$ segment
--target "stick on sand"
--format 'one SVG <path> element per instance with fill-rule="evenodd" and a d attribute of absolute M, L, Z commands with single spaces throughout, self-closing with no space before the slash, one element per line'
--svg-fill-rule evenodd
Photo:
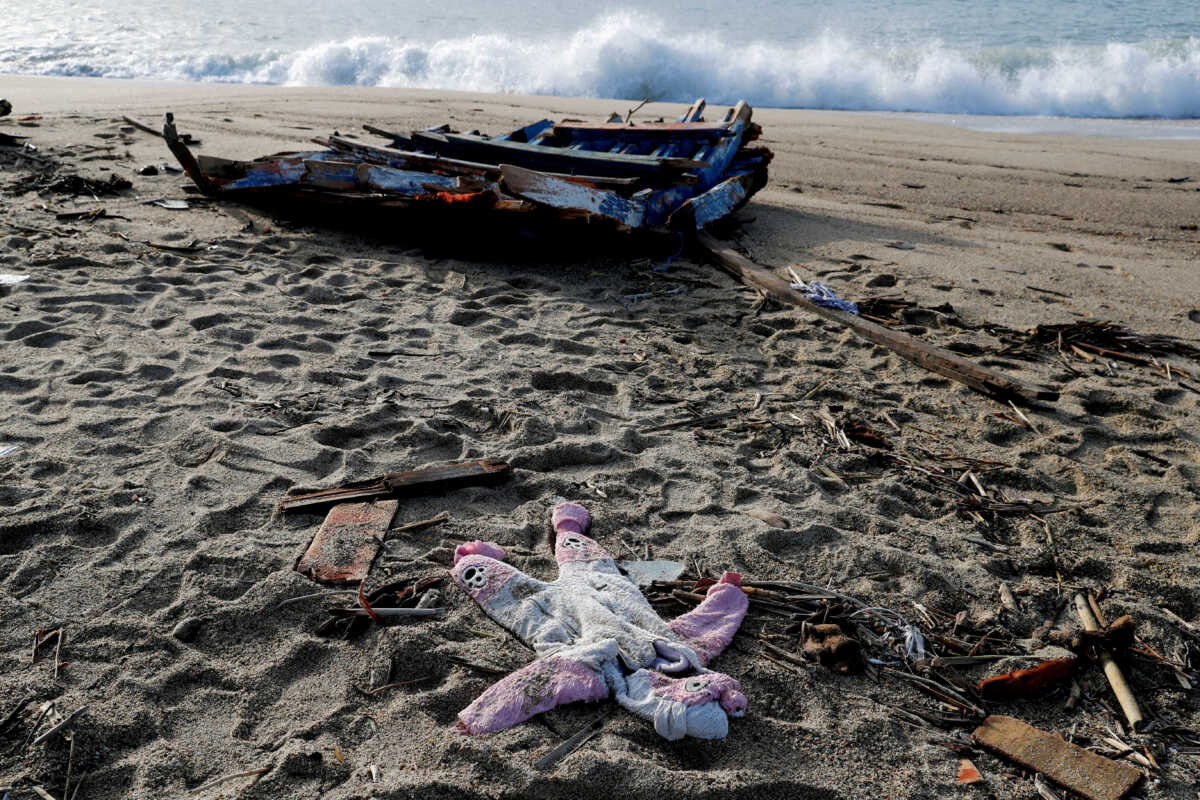
<path fill-rule="evenodd" d="M 1109 651 L 1101 649 L 1100 660 L 1107 678 L 1132 729 L 1138 731 L 1144 721 L 1139 705 L 1122 672 Z M 1077 593 L 1074 598 L 1077 613 L 1086 631 L 1099 631 L 1100 627 L 1087 598 L 1081 593 Z"/>

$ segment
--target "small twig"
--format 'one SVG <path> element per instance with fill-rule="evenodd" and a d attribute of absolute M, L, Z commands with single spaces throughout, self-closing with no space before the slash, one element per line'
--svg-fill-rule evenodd
<path fill-rule="evenodd" d="M 540 771 L 547 770 L 579 748 L 598 733 L 607 719 L 615 713 L 617 706 L 613 705 L 601 713 L 581 729 L 535 763 L 534 768 Z"/>
<path fill-rule="evenodd" d="M 356 686 L 355 688 L 361 693 L 369 697 L 374 697 L 385 690 L 402 687 L 430 680 L 437 676 L 431 675 L 427 675 L 419 678 L 407 681 L 389 683 L 378 687 L 374 689 L 366 689 Z"/>
<path fill-rule="evenodd" d="M 197 794 L 205 790 L 226 782 L 240 778 L 255 776 L 260 776 L 265 774 L 272 768 L 270 766 L 242 772 L 226 776 L 207 783 L 189 792 L 189 794 Z"/>
<path fill-rule="evenodd" d="M 410 532 L 423 530 L 449 520 L 450 516 L 448 512 L 443 512 L 436 517 L 421 521 L 412 522 L 390 529 L 387 534 Z"/>
<path fill-rule="evenodd" d="M 75 722 L 77 717 L 87 710 L 86 704 L 77 709 L 59 723 L 39 736 L 30 743 L 29 747 L 35 746 L 46 740 L 51 736 L 65 729 Z"/>
<path fill-rule="evenodd" d="M 49 701 L 43 705 L 41 710 L 33 721 L 30 731 L 22 747 L 23 749 L 30 747 L 30 742 L 36 733 L 37 729 L 41 722 L 53 707 L 55 701 Z"/>
<path fill-rule="evenodd" d="M 309 599 L 331 596 L 348 594 L 355 595 L 358 593 L 354 590 L 330 590 L 303 595 L 285 600 L 274 607 L 276 610 L 291 604 Z"/>
<path fill-rule="evenodd" d="M 76 788 L 70 799 L 71 800 L 75 800 L 75 798 L 78 794 L 80 789 L 91 773 L 85 772 L 82 778 L 80 778 L 77 782 Z M 65 795 L 63 800 L 66 800 Z"/>
<path fill-rule="evenodd" d="M 23 699 L 14 707 L 12 711 L 8 713 L 0 723 L 0 733 L 3 733 L 13 722 L 24 709 L 35 697 L 35 695 L 29 695 Z"/>
<path fill-rule="evenodd" d="M 60 628 L 57 642 L 56 643 L 54 655 L 54 662 L 53 679 L 57 681 L 60 665 L 60 656 L 61 646 L 65 635 L 64 630 Z"/>
<path fill-rule="evenodd" d="M 445 614 L 445 608 L 386 608 L 364 607 L 364 609 L 368 609 L 368 617 L 373 613 L 375 617 L 425 616 L 440 616 Z"/>
<path fill-rule="evenodd" d="M 69 788 L 73 761 L 73 757 L 76 741 L 76 737 L 72 735 L 70 742 L 70 747 L 66 775 L 63 792 L 63 796 L 64 800 L 69 797 Z"/>

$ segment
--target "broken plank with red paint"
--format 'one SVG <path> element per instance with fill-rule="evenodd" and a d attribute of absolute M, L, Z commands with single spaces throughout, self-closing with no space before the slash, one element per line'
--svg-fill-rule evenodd
<path fill-rule="evenodd" d="M 1144 775 L 1136 768 L 1109 759 L 1065 741 L 1060 737 L 1007 716 L 991 715 L 974 731 L 972 737 L 976 743 L 1023 766 L 1041 773 L 1054 782 L 1091 800 L 1119 800 L 1133 788 Z"/>
<path fill-rule="evenodd" d="M 359 583 L 365 578 L 398 509 L 398 500 L 382 500 L 373 502 L 339 504 L 331 508 L 316 535 L 296 565 L 295 570 L 317 582 L 336 583 Z"/>

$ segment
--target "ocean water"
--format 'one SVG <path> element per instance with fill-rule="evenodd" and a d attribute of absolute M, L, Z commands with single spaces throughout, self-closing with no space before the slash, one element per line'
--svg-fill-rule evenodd
<path fill-rule="evenodd" d="M 723 105 L 742 99 L 761 106 L 948 114 L 1200 120 L 1200 6 L 1196 0 L 823 0 L 662 1 L 616 0 L 611 3 L 424 0 L 269 0 L 265 3 L 225 0 L 0 0 L 5 26 L 0 42 L 0 73 L 301 85 L 367 85 L 689 101 L 700 95 Z"/>

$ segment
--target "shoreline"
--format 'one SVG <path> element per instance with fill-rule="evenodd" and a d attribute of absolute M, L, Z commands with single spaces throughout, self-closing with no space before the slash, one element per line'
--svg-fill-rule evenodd
<path fill-rule="evenodd" d="M 1200 119 L 1069 117 L 1052 116 L 959 114 L 911 111 L 810 109 L 763 106 L 761 110 L 802 113 L 826 113 L 870 116 L 909 122 L 928 123 L 977 132 L 1018 135 L 1046 135 L 1112 138 L 1140 141 L 1191 141 L 1200 139 Z M 344 92 L 352 94 L 393 93 L 400 97 L 416 95 L 453 98 L 487 97 L 492 98 L 510 97 L 523 104 L 539 96 L 436 89 L 407 89 L 372 86 L 287 86 L 283 85 L 155 80 L 139 78 L 104 78 L 0 74 L 10 92 L 20 99 L 32 96 L 49 103 L 46 111 L 64 110 L 71 101 L 61 96 L 77 93 L 71 87 L 74 83 L 101 98 L 100 103 L 118 99 L 137 91 L 166 92 L 194 92 L 208 98 L 226 92 L 235 96 L 265 92 L 295 92 L 299 95 L 325 96 L 330 93 Z M 560 96 L 540 96 L 542 101 L 575 101 L 630 106 L 640 100 Z M 679 103 L 655 102 L 656 106 L 675 106 Z"/>
<path fill-rule="evenodd" d="M 444 462 L 500 457 L 514 467 L 508 483 L 403 499 L 394 526 L 449 515 L 439 526 L 392 532 L 369 585 L 445 576 L 455 545 L 475 538 L 500 543 L 522 571 L 552 581 L 546 517 L 557 496 L 584 503 L 593 516 L 591 535 L 611 552 L 684 562 L 692 572 L 824 585 L 873 605 L 931 616 L 941 636 L 983 637 L 978 653 L 1036 653 L 1043 622 L 1072 627 L 1071 593 L 1101 590 L 1107 616 L 1133 615 L 1142 640 L 1173 659 L 1200 614 L 1200 361 L 1158 354 L 1176 370 L 1051 347 L 1021 353 L 1032 327 L 1112 320 L 1137 332 L 1200 340 L 1200 141 L 1001 134 L 858 112 L 755 110 L 773 160 L 769 185 L 740 212 L 729 243 L 782 276 L 789 267 L 851 299 L 901 302 L 890 325 L 1017 377 L 1061 388 L 1059 402 L 1014 410 L 910 364 L 836 325 L 772 303 L 687 254 L 666 263 L 571 245 L 536 260 L 518 248 L 465 255 L 453 245 L 417 247 L 399 215 L 388 231 L 347 230 L 188 194 L 178 174 L 140 175 L 142 166 L 174 163 L 161 139 L 125 126 L 124 113 L 154 124 L 169 109 L 204 154 L 244 159 L 297 148 L 330 131 L 451 125 L 499 133 L 544 117 L 601 119 L 629 101 L 382 89 L 148 85 L 109 80 L 21 78 L 4 85 L 15 118 L 40 113 L 30 128 L 0 121 L 0 131 L 28 136 L 55 175 L 132 182 L 114 195 L 47 188 L 37 161 L 4 161 L 0 271 L 30 276 L 0 293 L 0 675 L 1 716 L 18 697 L 36 698 L 4 736 L 21 743 L 48 700 L 62 717 L 83 705 L 73 756 L 62 737 L 0 754 L 0 785 L 62 793 L 69 758 L 89 800 L 181 796 L 225 776 L 246 774 L 205 793 L 268 800 L 436 797 L 845 798 L 943 797 L 958 791 L 959 756 L 942 746 L 946 733 L 898 722 L 889 705 L 941 711 L 909 684 L 764 659 L 757 634 L 798 653 L 790 619 L 756 611 L 712 667 L 738 679 L 751 704 L 723 741 L 666 743 L 643 720 L 618 711 L 590 742 L 544 773 L 533 765 L 597 715 L 599 706 L 575 703 L 486 738 L 454 734 L 455 714 L 531 656 L 449 581 L 442 585 L 445 617 L 407 619 L 346 638 L 321 636 L 322 599 L 280 605 L 320 589 L 293 569 L 321 522 L 319 514 L 279 515 L 280 497 Z M 1083 701 L 1068 711 L 1064 687 L 1040 699 L 987 706 L 1099 748 L 1119 718 L 1102 672 L 1080 672 Z M 1154 720 L 1198 731 L 1200 707 L 1165 666 L 1132 658 L 1127 677 Z M 1140 738 L 1161 765 L 1137 794 L 1147 800 L 1193 800 L 1197 756 L 1176 751 L 1158 728 Z M 958 495 L 926 477 L 936 469 L 955 479 L 968 469 L 993 498 L 1031 498 L 1056 510 L 1041 517 L 965 512 Z M 971 754 L 997 800 L 1027 798 L 1036 790 L 1008 761 Z M 883 433 L 893 450 L 831 439 L 823 417 Z M 61 655 L 29 656 L 34 632 L 63 628 Z M 680 104 L 652 103 L 639 116 L 678 116 Z M 992 663 L 961 668 L 970 684 L 1000 669 Z M 186 211 L 147 204 L 157 198 L 186 199 Z"/>

